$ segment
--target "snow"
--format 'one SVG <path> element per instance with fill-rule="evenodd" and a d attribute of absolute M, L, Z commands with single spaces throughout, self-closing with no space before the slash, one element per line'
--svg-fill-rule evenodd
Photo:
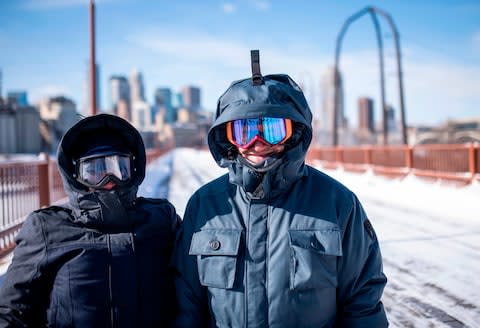
<path fill-rule="evenodd" d="M 384 263 L 384 270 L 389 280 L 383 298 L 391 325 L 396 327 L 477 327 L 480 320 L 480 282 L 478 278 L 480 271 L 480 201 L 480 186 L 476 184 L 462 187 L 455 187 L 441 182 L 431 183 L 412 176 L 401 179 L 391 179 L 375 176 L 370 173 L 360 174 L 349 173 L 339 170 L 325 172 L 344 183 L 357 194 L 376 230 L 380 242 Z M 318 168 L 322 169 L 320 163 L 315 163 Z"/>
<path fill-rule="evenodd" d="M 11 261 L 12 255 L 12 253 L 10 253 L 10 254 L 1 259 L 0 260 L 0 287 L 3 283 L 4 277 L 5 277 L 4 275 L 7 270 L 8 266 Z"/>
<path fill-rule="evenodd" d="M 476 183 L 461 187 L 450 185 L 443 182 L 430 182 L 411 176 L 401 179 L 390 179 L 375 175 L 371 172 L 361 174 L 347 172 L 341 169 L 326 171 L 318 161 L 313 165 L 346 185 L 359 197 L 377 233 L 384 261 L 384 271 L 388 278 L 383 299 L 391 327 L 477 327 L 480 320 L 480 231 L 480 184 Z M 228 171 L 218 167 L 208 151 L 183 148 L 178 148 L 148 165 L 145 182 L 140 186 L 139 195 L 150 197 L 167 197 L 175 206 L 179 215 L 183 215 L 188 200 L 192 193 L 205 183 Z M 7 266 L 0 262 L 0 283 Z"/>

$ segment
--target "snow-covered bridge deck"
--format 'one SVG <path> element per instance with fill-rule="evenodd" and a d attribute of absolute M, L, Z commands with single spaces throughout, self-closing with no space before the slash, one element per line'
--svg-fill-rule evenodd
<path fill-rule="evenodd" d="M 476 184 L 461 188 L 423 182 L 414 177 L 408 177 L 403 180 L 390 180 L 369 174 L 355 174 L 338 171 L 325 171 L 344 183 L 359 196 L 376 230 L 381 245 L 384 262 L 384 270 L 389 280 L 385 291 L 383 300 L 392 327 L 478 327 L 480 322 L 480 219 L 480 185 Z M 189 197 L 201 185 L 226 172 L 217 166 L 208 152 L 189 149 L 180 149 L 169 155 L 172 173 L 167 195 L 177 208 L 182 215 Z"/>

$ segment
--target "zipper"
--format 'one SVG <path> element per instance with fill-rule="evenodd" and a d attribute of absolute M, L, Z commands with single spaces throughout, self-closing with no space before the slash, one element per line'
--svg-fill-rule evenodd
<path fill-rule="evenodd" d="M 249 228 L 250 218 L 251 204 L 251 200 L 249 200 L 248 203 L 248 208 L 246 222 L 246 233 L 245 254 L 245 270 L 244 274 L 245 278 L 245 287 L 244 308 L 244 314 L 245 318 L 244 325 L 246 327 L 248 327 L 248 261 L 246 261 L 248 249 L 249 238 L 249 234 L 250 226 Z"/>
<path fill-rule="evenodd" d="M 142 306 L 142 303 L 143 299 L 140 291 L 139 290 L 138 278 L 137 277 L 137 281 L 135 289 L 135 296 L 136 300 L 135 302 L 136 306 L 135 311 L 135 318 L 138 318 L 141 312 L 138 308 Z M 136 234 L 134 232 L 130 232 L 129 235 L 131 245 L 132 253 L 132 257 L 136 267 L 137 264 L 137 260 L 135 248 L 135 238 Z M 138 271 L 135 267 L 135 276 L 138 276 Z"/>
<path fill-rule="evenodd" d="M 111 242 L 111 238 L 110 234 L 107 234 L 107 244 L 109 257 L 108 274 L 109 297 L 110 299 L 110 326 L 113 328 L 114 326 L 114 306 L 113 301 L 112 280 L 112 257 Z"/>
<path fill-rule="evenodd" d="M 269 322 L 269 316 L 268 318 L 269 310 L 269 292 L 268 294 L 269 288 L 269 264 L 270 254 L 269 250 L 270 240 L 270 232 L 269 234 L 270 226 L 270 218 L 272 213 L 272 206 L 267 205 L 267 215 L 266 234 L 267 232 L 266 241 L 266 250 L 265 263 L 266 267 L 265 270 L 266 274 L 265 281 L 265 290 L 266 294 L 267 310 L 267 322 Z"/>
<path fill-rule="evenodd" d="M 132 250 L 134 256 L 135 258 L 135 235 L 134 233 L 130 233 L 130 239 Z"/>

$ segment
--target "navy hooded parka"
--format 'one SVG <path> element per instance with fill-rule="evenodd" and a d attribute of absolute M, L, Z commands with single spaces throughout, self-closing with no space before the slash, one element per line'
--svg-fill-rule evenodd
<path fill-rule="evenodd" d="M 233 83 L 218 101 L 216 119 L 208 135 L 209 148 L 218 165 L 229 168 L 229 173 L 201 187 L 189 200 L 175 251 L 176 285 L 179 313 L 175 324 L 179 327 L 385 327 L 388 323 L 380 299 L 386 282 L 378 242 L 365 212 L 356 196 L 342 184 L 304 163 L 305 155 L 312 138 L 311 112 L 300 88 L 286 75 L 268 75 L 263 78 L 263 84 L 255 86 L 249 78 Z M 260 183 L 253 192 L 246 188 L 253 170 L 226 139 L 225 123 L 233 119 L 264 117 L 290 118 L 294 123 L 294 141 L 279 158 L 274 159 L 270 169 L 263 174 Z"/>

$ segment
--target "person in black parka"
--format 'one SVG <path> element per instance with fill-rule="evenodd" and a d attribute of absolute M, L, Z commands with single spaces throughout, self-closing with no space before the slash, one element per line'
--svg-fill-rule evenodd
<path fill-rule="evenodd" d="M 16 238 L 17 245 L 3 285 L 0 291 L 0 327 L 170 327 L 175 301 L 174 284 L 169 265 L 175 234 L 180 222 L 173 205 L 164 199 L 149 199 L 136 196 L 138 188 L 145 176 L 146 156 L 143 141 L 137 130 L 126 121 L 113 115 L 100 114 L 82 119 L 64 135 L 58 150 L 58 165 L 68 197 L 68 203 L 58 206 L 52 206 L 35 211 L 29 215 Z"/>

